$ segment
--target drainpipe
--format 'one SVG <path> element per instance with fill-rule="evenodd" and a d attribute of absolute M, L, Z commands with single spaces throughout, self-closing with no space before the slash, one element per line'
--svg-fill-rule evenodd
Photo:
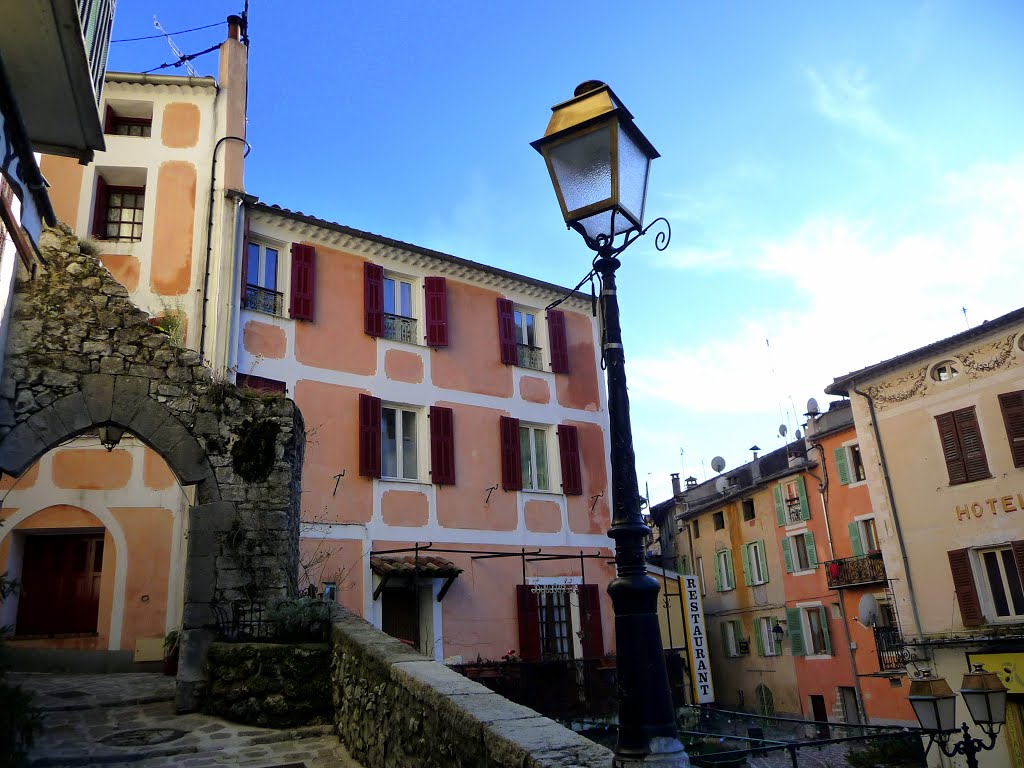
<path fill-rule="evenodd" d="M 865 398 L 869 407 L 872 429 L 878 450 L 886 490 L 902 559 L 915 626 L 918 635 L 922 635 L 922 625 L 920 621 L 907 552 L 903 536 L 885 453 L 877 422 L 875 408 L 872 398 L 864 392 L 853 386 L 852 391 Z"/>
<path fill-rule="evenodd" d="M 213 215 L 215 199 L 215 177 L 217 158 L 217 152 L 223 142 L 230 140 L 242 141 L 246 146 L 246 150 L 243 156 L 244 160 L 251 151 L 251 146 L 243 137 L 233 136 L 226 136 L 221 138 L 216 142 L 212 155 L 210 179 L 210 190 L 207 223 L 207 244 L 202 295 L 200 343 L 198 351 L 205 361 L 205 341 L 207 326 L 208 289 L 211 267 L 212 247 Z"/>
<path fill-rule="evenodd" d="M 232 272 L 231 302 L 229 308 L 230 316 L 229 325 L 229 344 L 227 352 L 227 370 L 229 374 L 233 371 L 237 371 L 241 307 L 241 280 L 245 265 L 246 254 L 244 253 L 245 225 L 246 211 L 243 200 L 239 198 L 236 202 L 235 224 L 233 242 L 233 249 L 235 253 L 242 253 L 242 258 L 236 259 Z"/>

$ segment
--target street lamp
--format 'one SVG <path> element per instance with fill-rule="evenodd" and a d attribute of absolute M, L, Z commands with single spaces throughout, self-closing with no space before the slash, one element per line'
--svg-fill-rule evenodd
<path fill-rule="evenodd" d="M 544 137 L 531 144 L 544 158 L 567 226 L 578 231 L 595 254 L 592 271 L 601 281 L 602 355 L 607 370 L 612 478 L 612 525 L 608 535 L 615 541 L 616 577 L 608 587 L 615 615 L 619 717 L 619 731 L 613 766 L 652 766 L 682 768 L 690 764 L 679 740 L 657 615 L 658 582 L 646 572 L 645 540 L 650 531 L 643 521 L 634 456 L 615 278 L 619 254 L 660 221 L 666 226 L 654 239 L 659 251 L 667 247 L 670 237 L 669 223 L 661 218 L 644 229 L 643 219 L 650 162 L 660 155 L 636 127 L 629 112 L 606 84 L 590 80 L 577 88 L 573 98 L 555 106 Z"/>
<path fill-rule="evenodd" d="M 960 691 L 975 723 L 980 726 L 987 738 L 987 743 L 971 736 L 966 721 L 957 729 L 955 712 L 956 696 L 943 678 L 932 677 L 931 672 L 926 670 L 912 682 L 908 697 L 922 728 L 929 736 L 929 748 L 936 742 L 944 754 L 951 757 L 959 754 L 965 756 L 968 768 L 978 768 L 977 755 L 982 751 L 993 750 L 998 732 L 1006 717 L 1007 690 L 996 674 L 984 671 L 981 666 L 975 666 L 974 670 L 964 675 Z M 957 730 L 962 730 L 963 739 L 949 747 L 952 736 Z"/>

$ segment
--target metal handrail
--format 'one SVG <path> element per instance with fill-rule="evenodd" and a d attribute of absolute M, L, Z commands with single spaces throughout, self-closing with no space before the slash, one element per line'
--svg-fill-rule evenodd
<path fill-rule="evenodd" d="M 826 561 L 825 568 L 829 589 L 838 589 L 853 586 L 884 582 L 887 578 L 884 562 L 881 553 L 876 552 L 865 555 Z"/>

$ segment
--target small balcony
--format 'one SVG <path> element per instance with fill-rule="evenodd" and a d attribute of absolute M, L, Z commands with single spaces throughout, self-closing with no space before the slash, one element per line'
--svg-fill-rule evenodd
<path fill-rule="evenodd" d="M 894 626 L 874 626 L 873 630 L 880 671 L 894 670 L 902 671 L 909 661 L 915 660 L 915 656 L 905 646 L 898 627 Z"/>
<path fill-rule="evenodd" d="M 830 589 L 840 589 L 857 586 L 885 582 L 887 578 L 882 555 L 878 552 L 861 556 L 829 561 L 825 563 L 828 585 Z"/>
<path fill-rule="evenodd" d="M 283 316 L 283 294 L 257 285 L 247 284 L 245 289 L 242 308 L 279 316 Z"/>
<path fill-rule="evenodd" d="M 541 348 L 519 343 L 517 346 L 517 365 L 520 367 L 529 368 L 537 370 L 543 370 Z"/>
<path fill-rule="evenodd" d="M 384 313 L 384 338 L 391 340 L 413 344 L 417 344 L 417 320 L 414 318 L 388 313 Z"/>

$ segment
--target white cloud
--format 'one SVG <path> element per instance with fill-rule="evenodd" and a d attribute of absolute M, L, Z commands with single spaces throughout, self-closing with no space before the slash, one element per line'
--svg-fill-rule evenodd
<path fill-rule="evenodd" d="M 823 75 L 813 68 L 808 68 L 806 73 L 811 86 L 815 107 L 820 114 L 838 124 L 852 128 L 866 137 L 892 144 L 907 144 L 905 137 L 882 116 L 874 102 L 876 88 L 870 80 L 865 68 L 846 64 L 834 69 L 830 76 Z"/>

